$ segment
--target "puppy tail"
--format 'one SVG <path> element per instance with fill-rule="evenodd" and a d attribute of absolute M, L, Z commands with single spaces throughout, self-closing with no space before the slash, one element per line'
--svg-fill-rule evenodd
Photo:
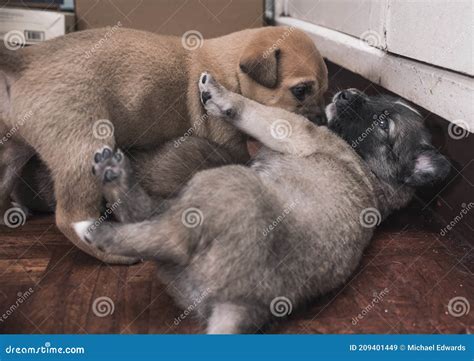
<path fill-rule="evenodd" d="M 207 330 L 207 334 L 231 334 L 252 333 L 256 333 L 268 323 L 269 319 L 269 310 L 256 304 L 245 304 L 230 302 L 220 302 L 214 304 L 212 307 L 211 314 L 208 320 Z"/>

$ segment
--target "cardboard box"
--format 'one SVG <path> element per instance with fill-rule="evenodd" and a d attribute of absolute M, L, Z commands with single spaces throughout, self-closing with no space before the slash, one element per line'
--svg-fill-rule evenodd
<path fill-rule="evenodd" d="M 64 0 L 0 0 L 0 6 L 3 7 L 26 8 L 33 9 L 37 9 L 56 10 L 60 9 L 64 4 Z M 66 1 L 72 1 L 68 0 Z"/>
<path fill-rule="evenodd" d="M 111 0 L 107 1 L 93 0 L 76 0 L 75 5 L 78 24 L 78 30 L 110 26 L 114 26 L 120 21 L 123 27 L 145 30 L 157 33 L 180 36 L 190 30 L 197 30 L 206 38 L 219 36 L 244 29 L 263 26 L 264 0 L 240 0 L 236 1 L 230 0 Z"/>
<path fill-rule="evenodd" d="M 74 30 L 75 24 L 75 18 L 73 13 L 50 11 L 25 9 L 7 8 L 0 8 L 0 36 L 4 41 L 15 44 L 33 44 L 63 35 Z"/>

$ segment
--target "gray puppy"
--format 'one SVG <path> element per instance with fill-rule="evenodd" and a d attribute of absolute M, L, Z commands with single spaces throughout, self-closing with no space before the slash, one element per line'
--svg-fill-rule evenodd
<path fill-rule="evenodd" d="M 75 230 L 83 241 L 108 253 L 156 260 L 160 263 L 159 275 L 179 304 L 185 308 L 197 303 L 197 311 L 207 322 L 207 333 L 231 333 L 254 332 L 285 313 L 285 307 L 298 307 L 317 297 L 342 285 L 356 268 L 377 224 L 391 212 L 406 205 L 414 194 L 414 187 L 434 182 L 445 177 L 450 169 L 447 160 L 432 147 L 420 116 L 405 104 L 389 98 L 370 98 L 355 90 L 339 92 L 328 107 L 329 127 L 317 126 L 300 115 L 262 105 L 225 89 L 205 72 L 200 79 L 201 100 L 211 115 L 220 117 L 261 142 L 264 146 L 251 166 L 229 165 L 197 173 L 173 200 L 163 205 L 151 199 L 135 181 L 128 161 L 121 152 L 105 148 L 95 155 L 94 170 L 103 183 L 103 193 L 109 204 L 117 204 L 113 212 L 121 223 L 85 221 L 74 224 Z"/>

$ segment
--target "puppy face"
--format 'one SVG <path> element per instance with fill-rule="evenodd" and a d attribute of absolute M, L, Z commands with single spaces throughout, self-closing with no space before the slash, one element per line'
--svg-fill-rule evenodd
<path fill-rule="evenodd" d="M 404 102 L 399 99 L 387 96 L 376 96 L 370 97 L 355 89 L 349 89 L 337 93 L 326 109 L 328 120 L 328 127 L 348 142 L 367 163 L 372 170 L 380 179 L 393 184 L 404 184 L 415 187 L 431 184 L 443 179 L 448 175 L 450 168 L 449 162 L 431 144 L 430 137 L 423 123 L 420 113 Z"/>
<path fill-rule="evenodd" d="M 282 27 L 262 29 L 249 43 L 245 48 L 241 56 L 239 63 L 240 70 L 239 79 L 242 95 L 265 105 L 277 107 L 303 115 L 318 124 L 325 124 L 325 119 L 323 95 L 328 88 L 327 69 L 323 59 L 311 39 L 304 33 L 294 28 Z"/>

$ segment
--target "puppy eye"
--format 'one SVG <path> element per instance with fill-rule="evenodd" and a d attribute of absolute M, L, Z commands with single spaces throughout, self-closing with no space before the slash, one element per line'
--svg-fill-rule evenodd
<path fill-rule="evenodd" d="M 296 96 L 294 97 L 300 101 L 304 100 L 304 99 L 310 88 L 308 85 L 302 84 L 301 85 L 297 85 L 291 88 L 292 95 Z"/>
<path fill-rule="evenodd" d="M 378 126 L 385 131 L 387 131 L 389 127 L 389 123 L 388 119 L 379 119 L 377 122 Z"/>

